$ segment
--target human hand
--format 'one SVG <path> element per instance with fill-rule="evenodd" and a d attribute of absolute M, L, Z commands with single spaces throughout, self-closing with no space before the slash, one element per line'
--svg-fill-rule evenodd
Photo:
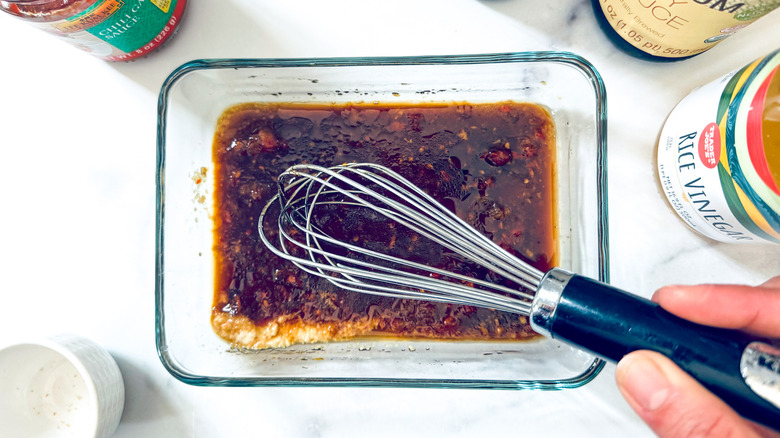
<path fill-rule="evenodd" d="M 744 419 L 721 400 L 711 393 L 666 357 L 658 353 L 647 351 L 636 351 L 625 356 L 618 364 L 616 370 L 616 381 L 621 392 L 629 404 L 659 437 L 769 437 L 780 438 L 780 434 Z M 680 317 L 702 324 L 744 331 L 762 337 L 780 339 L 780 275 L 757 287 L 725 285 L 669 286 L 660 289 L 653 295 L 653 300 L 666 310 Z"/>

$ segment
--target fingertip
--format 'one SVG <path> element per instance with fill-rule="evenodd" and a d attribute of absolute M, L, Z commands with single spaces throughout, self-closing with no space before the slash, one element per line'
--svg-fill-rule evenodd
<path fill-rule="evenodd" d="M 755 436 L 755 430 L 743 419 L 733 411 L 722 401 L 713 395 L 666 357 L 658 353 L 649 351 L 636 351 L 627 355 L 618 363 L 615 374 L 616 381 L 621 392 L 629 404 L 642 419 L 661 437 L 698 436 Z"/>
<path fill-rule="evenodd" d="M 688 303 L 692 300 L 702 300 L 702 291 L 703 285 L 696 286 L 676 285 L 668 285 L 660 288 L 653 294 L 652 300 L 658 303 L 675 305 L 673 303 L 682 302 Z M 695 291 L 698 293 L 691 293 Z"/>
<path fill-rule="evenodd" d="M 618 363 L 615 375 L 618 386 L 626 399 L 638 413 L 655 411 L 664 404 L 669 395 L 671 385 L 663 372 L 662 368 L 657 365 L 654 353 L 647 351 L 636 351 L 627 355 Z"/>
<path fill-rule="evenodd" d="M 651 297 L 652 301 L 658 302 L 664 299 L 669 296 L 673 296 L 676 292 L 677 285 L 666 285 L 656 290 Z"/>
<path fill-rule="evenodd" d="M 779 275 L 769 279 L 760 285 L 760 287 L 772 289 L 780 289 L 780 275 Z"/>

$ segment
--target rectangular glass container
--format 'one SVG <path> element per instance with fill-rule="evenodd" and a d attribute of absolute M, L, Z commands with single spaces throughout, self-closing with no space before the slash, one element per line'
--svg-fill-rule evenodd
<path fill-rule="evenodd" d="M 358 102 L 402 103 L 497 102 L 509 100 L 539 104 L 551 113 L 556 129 L 556 203 L 560 267 L 603 281 L 609 281 L 606 161 L 606 91 L 599 74 L 585 59 L 569 53 L 549 52 L 428 57 L 198 60 L 182 65 L 167 78 L 161 90 L 158 103 L 156 265 L 156 345 L 161 362 L 172 375 L 189 384 L 207 386 L 367 386 L 489 388 L 498 389 L 561 389 L 581 386 L 596 376 L 603 367 L 602 360 L 548 338 L 520 342 L 498 341 L 446 341 L 376 338 L 258 350 L 234 350 L 213 332 L 210 322 L 215 274 L 213 251 L 213 178 L 212 145 L 218 117 L 230 106 L 246 102 L 331 104 Z"/>

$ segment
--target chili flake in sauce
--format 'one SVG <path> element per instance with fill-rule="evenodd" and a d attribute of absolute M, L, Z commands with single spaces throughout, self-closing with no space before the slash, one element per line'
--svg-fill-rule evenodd
<path fill-rule="evenodd" d="M 391 105 L 375 104 L 321 105 L 285 104 L 244 104 L 227 109 L 218 122 L 213 151 L 215 167 L 215 255 L 216 275 L 212 324 L 217 334 L 236 346 L 256 348 L 374 336 L 415 337 L 442 339 L 526 339 L 534 336 L 525 316 L 467 306 L 380 297 L 342 290 L 271 254 L 259 239 L 256 225 L 260 211 L 277 190 L 277 176 L 292 164 L 305 163 L 332 166 L 347 162 L 373 162 L 387 166 L 409 179 L 509 251 L 545 272 L 554 265 L 556 254 L 553 185 L 555 135 L 552 119 L 543 108 L 532 104 L 505 102 L 492 104 Z M 382 232 L 389 224 L 371 223 L 365 218 L 357 218 L 365 231 L 363 238 L 381 245 L 407 246 L 409 255 L 434 266 L 493 281 L 502 281 L 489 271 L 472 266 L 416 240 L 414 236 Z M 278 232 L 268 228 L 271 239 Z"/>

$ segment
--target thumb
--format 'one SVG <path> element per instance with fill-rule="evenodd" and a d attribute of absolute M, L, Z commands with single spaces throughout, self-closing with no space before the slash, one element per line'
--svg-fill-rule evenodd
<path fill-rule="evenodd" d="M 648 351 L 636 351 L 625 356 L 619 363 L 616 369 L 616 378 L 619 389 L 629 404 L 659 437 L 756 437 L 760 436 L 752 424 L 742 418 L 717 397 L 712 394 L 663 355 Z"/>

